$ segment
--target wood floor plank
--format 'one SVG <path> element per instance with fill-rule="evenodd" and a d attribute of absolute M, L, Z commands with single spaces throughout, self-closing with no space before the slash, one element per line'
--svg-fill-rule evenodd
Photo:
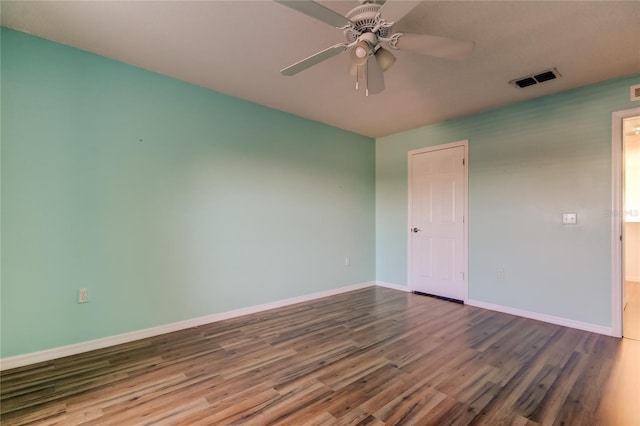
<path fill-rule="evenodd" d="M 2 414 L 0 418 L 1 424 L 12 425 L 50 424 L 62 421 L 67 419 L 67 413 L 66 404 L 62 402 L 56 402 L 58 403 L 44 404 L 38 407 L 38 410 L 17 410 Z"/>
<path fill-rule="evenodd" d="M 367 412 L 357 408 L 350 411 L 345 415 L 337 420 L 334 424 L 341 426 L 384 426 L 384 423 L 378 419 Z"/>
<path fill-rule="evenodd" d="M 260 410 L 245 414 L 239 422 L 241 424 L 268 424 L 287 423 L 290 417 L 321 400 L 325 399 L 334 392 L 321 382 L 315 382 L 282 395 L 278 398 L 275 398 L 272 403 L 264 407 Z"/>
<path fill-rule="evenodd" d="M 446 396 L 433 388 L 425 381 L 421 381 L 395 397 L 391 396 L 390 401 L 375 412 L 374 415 L 385 423 L 390 425 L 401 424 L 416 424 L 417 419 L 428 415 Z"/>
<path fill-rule="evenodd" d="M 640 379 L 640 340 L 624 339 L 619 345 L 611 372 L 601 385 L 603 395 L 598 411 L 598 418 L 607 419 L 611 424 L 620 425 L 640 425 L 640 405 L 638 401 L 638 386 Z"/>
<path fill-rule="evenodd" d="M 640 362 L 640 342 L 614 338 L 384 288 L 374 287 L 204 325 L 108 348 L 1 372 L 0 377 L 0 424 L 5 425 L 273 425 L 523 425 L 640 425 Z"/>

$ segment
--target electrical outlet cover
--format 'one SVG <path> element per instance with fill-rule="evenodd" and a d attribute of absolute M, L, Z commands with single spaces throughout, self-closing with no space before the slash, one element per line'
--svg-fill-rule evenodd
<path fill-rule="evenodd" d="M 562 216 L 562 224 L 567 225 L 573 225 L 577 224 L 577 213 L 563 213 Z"/>

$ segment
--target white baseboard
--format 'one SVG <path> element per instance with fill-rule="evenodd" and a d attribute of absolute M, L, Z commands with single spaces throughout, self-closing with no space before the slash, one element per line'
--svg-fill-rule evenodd
<path fill-rule="evenodd" d="M 377 286 L 401 291 L 406 292 L 410 292 L 410 289 L 406 286 L 405 286 L 394 284 L 378 281 L 376 281 L 375 284 Z"/>
<path fill-rule="evenodd" d="M 376 282 L 367 282 L 281 300 L 221 313 L 214 314 L 135 331 L 60 347 L 31 353 L 4 358 L 0 359 L 0 371 L 24 366 L 99 349 L 159 335 L 223 320 L 286 306 L 374 286 Z"/>
<path fill-rule="evenodd" d="M 613 336 L 613 331 L 612 327 L 607 327 L 578 321 L 529 311 L 519 309 L 470 299 L 464 302 L 469 305 L 485 309 L 514 315 L 522 317 L 541 321 L 554 324 L 582 330 L 610 336 Z"/>

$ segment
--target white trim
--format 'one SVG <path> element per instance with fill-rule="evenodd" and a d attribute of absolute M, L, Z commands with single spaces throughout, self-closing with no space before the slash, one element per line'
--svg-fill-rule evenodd
<path fill-rule="evenodd" d="M 586 331 L 611 336 L 613 335 L 613 331 L 611 327 L 607 327 L 549 315 L 505 306 L 501 305 L 497 305 L 485 302 L 469 299 L 466 303 L 471 306 L 518 316 L 535 320 Z"/>
<path fill-rule="evenodd" d="M 190 328 L 237 317 L 304 302 L 352 291 L 374 286 L 375 282 L 362 283 L 305 295 L 215 314 L 200 317 L 140 330 L 55 348 L 31 353 L 4 358 L 0 359 L 0 371 L 6 370 L 46 361 L 134 341 L 176 331 Z"/>
<path fill-rule="evenodd" d="M 376 281 L 375 284 L 377 286 L 391 289 L 405 292 L 409 292 L 411 291 L 408 286 L 406 286 L 395 284 L 378 281 Z"/>
<path fill-rule="evenodd" d="M 626 109 L 628 110 L 617 111 L 612 113 L 612 138 L 611 142 L 612 170 L 612 195 L 610 216 L 611 218 L 611 251 L 612 249 L 611 262 L 612 279 L 611 283 L 612 305 L 612 335 L 616 337 L 622 337 L 623 331 L 622 316 L 623 292 L 622 288 L 623 284 L 622 279 L 622 241 L 619 240 L 622 233 L 622 228 L 621 213 L 623 209 L 622 188 L 622 161 L 623 139 L 622 119 L 640 115 L 640 108 Z"/>
<path fill-rule="evenodd" d="M 407 184 L 408 197 L 407 201 L 408 221 L 407 223 L 411 229 L 412 219 L 412 214 L 411 210 L 412 196 L 411 191 L 412 185 L 411 170 L 411 156 L 417 154 L 453 148 L 462 146 L 464 150 L 463 184 L 464 188 L 463 200 L 463 251 L 464 279 L 466 286 L 466 293 L 462 301 L 467 301 L 469 292 L 469 279 L 468 256 L 469 245 L 468 242 L 468 225 L 469 221 L 468 204 L 469 193 L 468 195 L 469 141 L 469 139 L 421 148 L 408 151 L 407 155 L 408 185 Z M 413 291 L 412 282 L 412 257 L 410 229 L 409 228 L 407 236 L 407 285 L 408 291 Z"/>

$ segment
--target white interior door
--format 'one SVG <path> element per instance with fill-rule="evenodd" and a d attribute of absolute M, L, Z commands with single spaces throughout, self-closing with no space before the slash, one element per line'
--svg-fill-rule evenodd
<path fill-rule="evenodd" d="M 467 197 L 466 161 L 467 141 L 420 150 L 409 152 L 409 283 L 411 290 L 464 301 L 468 298 L 467 272 L 467 251 L 465 218 Z"/>

